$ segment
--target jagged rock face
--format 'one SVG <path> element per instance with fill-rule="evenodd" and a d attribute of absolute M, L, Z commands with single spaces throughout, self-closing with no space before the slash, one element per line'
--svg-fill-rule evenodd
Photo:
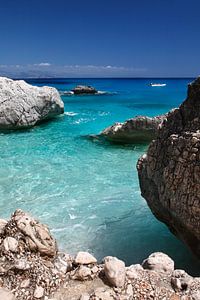
<path fill-rule="evenodd" d="M 103 130 L 100 134 L 100 136 L 105 138 L 110 141 L 114 142 L 123 143 L 129 143 L 140 142 L 151 141 L 156 136 L 158 129 L 159 125 L 162 123 L 165 118 L 165 116 L 161 116 L 150 118 L 152 117 L 140 116 L 139 116 L 134 118 L 130 119 L 123 123 L 116 123 L 113 125 Z"/>
<path fill-rule="evenodd" d="M 200 256 L 200 78 L 199 78 L 189 85 L 187 98 L 179 108 L 170 112 L 159 130 L 156 140 L 152 141 L 146 154 L 139 160 L 137 165 L 142 196 L 146 199 L 149 206 L 157 218 L 167 224 L 171 231 L 186 243 L 199 258 Z"/>
<path fill-rule="evenodd" d="M 56 116 L 64 112 L 64 105 L 57 90 L 51 87 L 40 87 L 32 86 L 28 84 L 23 80 L 19 80 L 15 81 L 4 77 L 0 77 L 0 129 L 15 129 L 33 126 L 34 125 L 39 122 Z"/>

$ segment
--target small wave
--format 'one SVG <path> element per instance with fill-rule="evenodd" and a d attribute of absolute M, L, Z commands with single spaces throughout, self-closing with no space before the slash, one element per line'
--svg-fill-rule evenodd
<path fill-rule="evenodd" d="M 101 91 L 97 91 L 97 93 L 93 94 L 86 93 L 80 94 L 76 94 L 78 95 L 74 94 L 74 92 L 72 91 L 64 91 L 60 92 L 60 95 L 63 96 L 93 96 L 108 95 L 115 95 L 118 93 L 116 92 Z"/>
<path fill-rule="evenodd" d="M 97 119 L 95 118 L 81 118 L 73 122 L 73 124 L 78 124 L 87 123 L 91 121 L 95 121 Z"/>
<path fill-rule="evenodd" d="M 55 228 L 51 229 L 51 233 L 52 231 L 53 233 L 67 231 L 68 229 L 68 227 L 64 227 L 62 228 Z"/>
<path fill-rule="evenodd" d="M 70 116 L 74 116 L 78 115 L 78 113 L 72 112 L 64 112 L 64 115 Z"/>
<path fill-rule="evenodd" d="M 72 91 L 64 91 L 59 93 L 61 94 L 59 95 L 64 96 L 70 96 L 74 95 L 74 92 Z"/>
<path fill-rule="evenodd" d="M 87 228 L 83 225 L 79 223 L 77 224 L 76 224 L 72 227 L 75 229 L 81 228 L 79 229 L 83 229 Z"/>
<path fill-rule="evenodd" d="M 69 216 L 71 220 L 73 220 L 77 218 L 77 216 L 73 214 L 70 214 L 69 212 Z"/>
<path fill-rule="evenodd" d="M 102 111 L 98 113 L 100 117 L 101 116 L 105 116 L 110 115 L 110 112 Z"/>
<path fill-rule="evenodd" d="M 95 219 L 98 217 L 95 215 L 95 214 L 88 217 L 88 219 L 92 219 L 90 220 Z"/>
<path fill-rule="evenodd" d="M 103 95 L 109 93 L 105 91 L 98 91 L 97 94 L 99 95 Z"/>
<path fill-rule="evenodd" d="M 99 91 L 95 94 L 98 95 L 113 95 L 117 94 L 117 92 L 113 92 L 103 91 Z"/>

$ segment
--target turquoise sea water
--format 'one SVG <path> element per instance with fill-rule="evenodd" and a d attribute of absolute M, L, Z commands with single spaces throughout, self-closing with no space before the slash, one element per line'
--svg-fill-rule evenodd
<path fill-rule="evenodd" d="M 80 250 L 87 250 L 93 253 L 99 260 L 108 255 L 114 255 L 124 260 L 129 264 L 140 262 L 152 252 L 157 251 L 162 251 L 168 254 L 175 260 L 177 268 L 185 268 L 188 272 L 199 275 L 200 265 L 185 246 L 170 233 L 166 226 L 154 218 L 140 192 L 136 169 L 137 159 L 147 150 L 147 145 L 141 144 L 121 146 L 98 142 L 93 142 L 85 137 L 89 134 L 95 134 L 114 122 L 119 121 L 138 115 L 144 115 L 153 116 L 164 113 L 179 105 L 186 96 L 187 85 L 192 79 L 171 79 L 159 80 L 166 83 L 167 87 L 155 88 L 146 85 L 150 82 L 158 80 L 136 79 L 52 79 L 45 80 L 27 80 L 34 85 L 48 85 L 56 87 L 60 91 L 68 90 L 78 84 L 89 84 L 102 91 L 107 91 L 111 94 L 94 96 L 66 96 L 62 97 L 65 104 L 65 114 L 49 122 L 33 128 L 29 130 L 6 134 L 1 134 L 0 181 L 0 209 L 1 217 L 7 217 L 17 208 L 22 208 L 49 225 L 58 241 L 60 248 L 70 253 L 74 253 Z"/>

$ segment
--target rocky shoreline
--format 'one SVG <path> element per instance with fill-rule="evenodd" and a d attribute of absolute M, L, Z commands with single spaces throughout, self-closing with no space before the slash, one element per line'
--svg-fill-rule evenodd
<path fill-rule="evenodd" d="M 165 254 L 159 252 L 153 253 L 140 264 L 128 266 L 120 259 L 110 256 L 106 257 L 99 263 L 93 255 L 86 252 L 80 252 L 73 256 L 67 253 L 59 252 L 56 241 L 51 234 L 47 226 L 42 224 L 21 210 L 16 210 L 8 221 L 0 218 L 0 300 L 129 300 L 155 299 L 186 300 L 200 300 L 200 278 L 194 278 L 182 270 L 175 269 L 173 260 Z M 147 153 L 138 162 L 138 170 L 142 194 L 146 200 L 156 217 L 167 224 L 172 232 L 182 239 L 200 257 L 200 252 L 199 230 L 200 226 L 199 211 L 199 191 L 200 169 L 199 164 L 200 152 L 200 77 L 195 82 L 189 85 L 188 96 L 185 102 L 178 108 L 166 115 L 152 118 L 142 116 L 131 119 L 123 123 L 117 123 L 103 131 L 99 136 L 114 142 L 123 142 L 149 141 L 155 138 L 151 143 Z M 22 81 L 16 81 L 0 77 L 0 129 L 16 129 L 30 127 L 42 121 L 63 113 L 64 105 L 56 89 L 46 87 L 40 88 L 31 86 Z"/>
<path fill-rule="evenodd" d="M 149 299 L 196 300 L 200 299 L 200 278 L 194 278 L 182 270 L 175 270 L 173 261 L 170 257 L 163 253 L 158 252 L 152 254 L 140 264 L 137 264 L 126 267 L 124 262 L 115 257 L 108 256 L 103 259 L 102 263 L 98 263 L 94 256 L 86 252 L 79 252 L 74 257 L 66 253 L 59 252 L 55 239 L 52 236 L 47 226 L 40 223 L 29 215 L 21 210 L 16 210 L 8 221 L 0 219 L 0 299 L 5 300 L 34 300 L 38 299 L 45 300 L 118 300 Z"/>

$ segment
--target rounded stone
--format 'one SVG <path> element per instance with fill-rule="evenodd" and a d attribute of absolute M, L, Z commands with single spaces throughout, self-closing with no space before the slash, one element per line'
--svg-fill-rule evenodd
<path fill-rule="evenodd" d="M 89 253 L 88 252 L 84 252 L 80 251 L 80 253 L 79 251 L 75 259 L 75 263 L 78 264 L 83 264 L 87 265 L 88 264 L 92 264 L 97 263 L 97 261 L 95 257 Z"/>
<path fill-rule="evenodd" d="M 105 275 L 109 282 L 109 283 L 113 285 L 113 286 L 120 287 L 124 286 L 126 274 L 125 264 L 123 261 L 111 256 L 108 256 L 104 258 L 104 269 Z"/>
<path fill-rule="evenodd" d="M 144 269 L 147 269 L 158 272 L 166 272 L 170 273 L 174 271 L 174 261 L 167 255 L 163 253 L 159 252 L 154 252 L 156 253 L 152 253 L 148 258 L 143 261 L 142 265 Z"/>

